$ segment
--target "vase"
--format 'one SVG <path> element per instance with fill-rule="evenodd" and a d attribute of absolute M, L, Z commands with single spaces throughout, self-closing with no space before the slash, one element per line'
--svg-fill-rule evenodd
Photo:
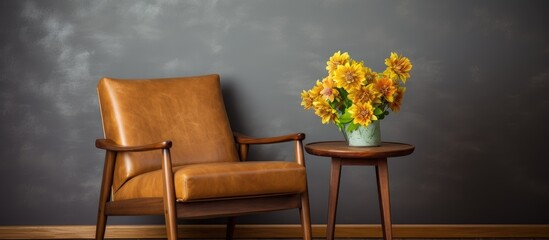
<path fill-rule="evenodd" d="M 380 121 L 374 121 L 364 128 L 364 126 L 360 126 L 355 130 L 351 132 L 347 131 L 349 125 L 345 126 L 344 136 L 349 146 L 360 147 L 365 147 L 380 146 L 381 142 Z"/>

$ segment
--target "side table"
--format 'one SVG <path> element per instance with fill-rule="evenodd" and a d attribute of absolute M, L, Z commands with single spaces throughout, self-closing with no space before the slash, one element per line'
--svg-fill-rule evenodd
<path fill-rule="evenodd" d="M 331 174 L 329 191 L 327 237 L 330 240 L 334 239 L 336 215 L 340 181 L 341 169 L 342 165 L 371 165 L 375 166 L 380 206 L 382 231 L 384 239 L 392 239 L 392 232 L 389 193 L 388 172 L 387 158 L 409 155 L 414 151 L 415 147 L 409 144 L 389 142 L 383 142 L 379 147 L 350 147 L 345 141 L 330 141 L 326 142 L 318 142 L 310 143 L 305 146 L 306 151 L 310 154 L 320 156 L 331 157 Z"/>

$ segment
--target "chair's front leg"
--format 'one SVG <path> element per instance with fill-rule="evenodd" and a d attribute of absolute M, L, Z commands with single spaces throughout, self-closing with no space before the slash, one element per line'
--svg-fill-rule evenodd
<path fill-rule="evenodd" d="M 310 216 L 310 208 L 308 194 L 308 190 L 307 190 L 301 194 L 301 205 L 299 209 L 300 213 L 301 222 L 303 233 L 303 239 L 309 240 L 312 239 L 312 234 Z M 303 148 L 303 144 L 301 140 L 296 140 L 294 145 L 295 149 L 295 159 L 297 163 L 305 167 L 305 164 Z"/>
<path fill-rule="evenodd" d="M 114 165 L 116 158 L 116 152 L 112 151 L 106 151 L 104 167 L 99 201 L 98 214 L 96 228 L 96 234 L 95 239 L 100 240 L 104 239 L 107 217 L 108 217 L 105 211 L 106 209 L 106 205 L 109 200 L 110 196 L 114 170 Z"/>
<path fill-rule="evenodd" d="M 310 209 L 308 195 L 308 191 L 305 191 L 305 192 L 301 194 L 301 207 L 299 208 L 300 214 L 301 224 L 303 232 L 303 239 L 307 240 L 311 240 L 312 238 L 312 233 L 310 217 Z"/>
<path fill-rule="evenodd" d="M 163 149 L 162 172 L 164 187 L 163 191 L 164 209 L 165 220 L 167 231 L 167 238 L 170 240 L 177 240 L 177 228 L 176 203 L 173 173 L 171 161 L 170 153 L 169 149 Z"/>

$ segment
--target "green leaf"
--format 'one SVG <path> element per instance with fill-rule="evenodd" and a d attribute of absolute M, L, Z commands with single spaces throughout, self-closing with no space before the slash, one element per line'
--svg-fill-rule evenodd
<path fill-rule="evenodd" d="M 351 122 L 353 119 L 350 113 L 346 110 L 344 114 L 343 114 L 339 117 L 340 123 L 344 124 L 347 123 Z"/>
<path fill-rule="evenodd" d="M 354 123 L 350 123 L 347 127 L 347 132 L 351 132 L 356 130 L 357 128 L 358 130 L 359 125 Z"/>
<path fill-rule="evenodd" d="M 384 112 L 379 108 L 375 108 L 374 111 L 374 115 L 378 116 L 383 114 Z"/>
<path fill-rule="evenodd" d="M 328 103 L 332 109 L 337 109 L 337 105 L 338 105 L 336 101 L 332 101 L 334 102 L 328 102 Z"/>
<path fill-rule="evenodd" d="M 353 102 L 347 98 L 345 100 L 345 107 L 348 108 L 351 106 L 352 106 Z"/>
<path fill-rule="evenodd" d="M 342 88 L 336 88 L 336 89 L 342 97 L 344 99 L 346 99 L 348 94 L 348 92 Z"/>

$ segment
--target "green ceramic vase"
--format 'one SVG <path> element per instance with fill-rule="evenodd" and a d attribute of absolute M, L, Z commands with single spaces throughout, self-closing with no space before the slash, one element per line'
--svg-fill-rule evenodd
<path fill-rule="evenodd" d="M 348 125 L 345 128 L 344 135 L 349 146 L 358 147 L 365 147 L 380 146 L 381 142 L 380 121 L 374 121 L 366 127 L 360 126 L 355 130 L 351 132 L 347 131 Z"/>

